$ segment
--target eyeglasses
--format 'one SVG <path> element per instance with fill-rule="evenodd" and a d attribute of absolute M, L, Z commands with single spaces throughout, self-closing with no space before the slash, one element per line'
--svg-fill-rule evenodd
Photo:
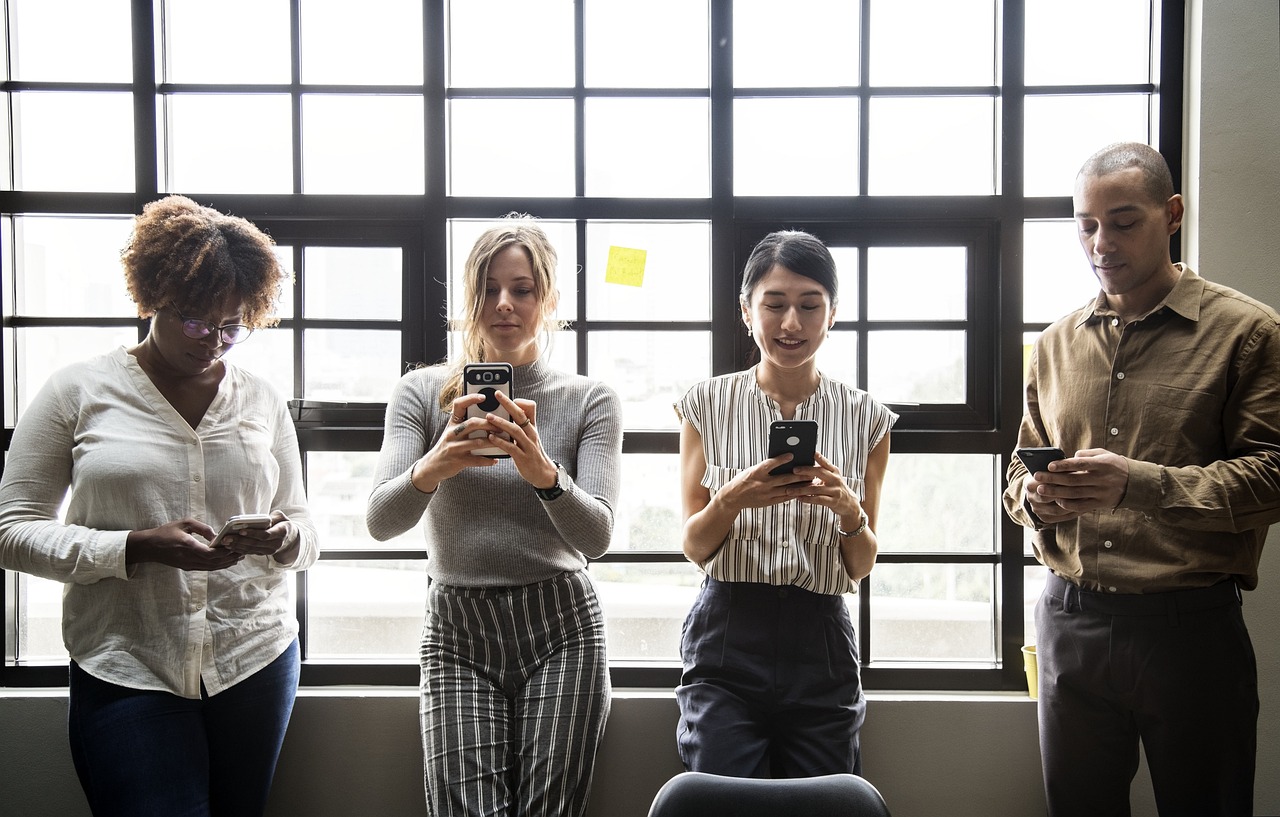
<path fill-rule="evenodd" d="M 254 328 L 243 324 L 229 324 L 218 326 L 204 320 L 178 315 L 181 321 L 183 334 L 192 339 L 204 339 L 217 330 L 221 342 L 230 345 L 245 341 L 252 333 Z"/>

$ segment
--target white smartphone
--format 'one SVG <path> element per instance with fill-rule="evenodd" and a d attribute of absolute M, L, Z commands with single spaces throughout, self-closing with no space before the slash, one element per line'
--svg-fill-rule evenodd
<path fill-rule="evenodd" d="M 221 547 L 223 539 L 227 534 L 247 529 L 266 529 L 272 526 L 272 517 L 268 514 L 242 514 L 229 517 L 211 543 L 209 547 Z"/>
<path fill-rule="evenodd" d="M 491 413 L 505 419 L 510 419 L 508 412 L 499 402 L 494 393 L 501 392 L 513 398 L 512 388 L 513 370 L 509 363 L 473 363 L 464 365 L 464 393 L 469 394 L 482 394 L 486 398 L 481 402 L 468 408 L 468 417 L 483 417 Z M 504 452 L 496 447 L 479 448 L 472 452 L 477 455 L 495 458 L 504 458 L 509 456 Z M 481 430 L 469 434 L 471 438 L 484 438 L 487 433 Z"/>

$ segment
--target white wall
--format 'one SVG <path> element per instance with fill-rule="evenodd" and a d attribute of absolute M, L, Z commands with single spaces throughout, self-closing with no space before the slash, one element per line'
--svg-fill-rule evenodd
<path fill-rule="evenodd" d="M 1280 229 L 1272 215 L 1280 189 L 1280 9 L 1275 0 L 1190 0 L 1187 160 L 1184 188 L 1191 210 L 1184 229 L 1184 258 L 1203 274 L 1280 307 Z M 884 793 L 896 817 L 989 817 L 1030 817 L 1044 813 L 1033 704 L 1023 696 L 874 696 L 863 735 L 867 775 Z M 299 697 L 271 800 L 271 816 L 423 815 L 416 699 L 412 690 L 310 690 Z M 82 817 L 87 814 L 65 746 L 65 691 L 36 692 L 0 691 L 0 791 L 7 813 L 29 817 Z M 674 746 L 675 706 L 670 694 L 619 692 L 601 752 L 589 817 L 644 817 L 656 788 L 680 769 Z M 1280 817 L 1280 635 L 1280 554 L 1266 553 L 1260 589 L 1246 596 L 1246 614 L 1258 654 L 1262 704 L 1255 814 Z M 1145 776 L 1134 787 L 1134 817 L 1156 815 Z M 1269 552 L 1280 546 L 1280 534 L 1273 532 Z"/>

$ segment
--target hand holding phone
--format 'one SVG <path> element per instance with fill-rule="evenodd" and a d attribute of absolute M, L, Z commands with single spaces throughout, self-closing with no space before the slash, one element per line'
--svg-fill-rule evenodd
<path fill-rule="evenodd" d="M 1026 468 L 1029 473 L 1034 474 L 1038 472 L 1048 472 L 1048 463 L 1065 458 L 1065 453 L 1057 447 L 1024 447 L 1016 449 L 1016 454 Z"/>
<path fill-rule="evenodd" d="M 512 398 L 513 367 L 507 363 L 473 363 L 464 365 L 463 377 L 465 394 L 482 394 L 485 399 L 477 404 L 469 406 L 467 410 L 468 418 L 478 417 L 483 419 L 488 413 L 510 420 L 509 413 L 498 400 L 494 393 L 501 392 Z M 475 449 L 472 453 L 481 456 L 495 458 L 506 458 L 508 454 L 496 447 Z M 489 432 L 482 429 L 469 434 L 469 438 L 486 438 Z"/>
<path fill-rule="evenodd" d="M 768 457 L 772 458 L 785 453 L 792 453 L 794 459 L 771 470 L 771 475 L 792 473 L 797 466 L 811 466 L 815 464 L 818 424 L 811 420 L 772 421 L 769 432 Z"/>
<path fill-rule="evenodd" d="M 247 529 L 266 529 L 272 526 L 272 517 L 268 514 L 241 514 L 230 517 L 224 524 L 221 529 L 210 544 L 210 547 L 222 547 L 224 537 L 228 534 Z"/>

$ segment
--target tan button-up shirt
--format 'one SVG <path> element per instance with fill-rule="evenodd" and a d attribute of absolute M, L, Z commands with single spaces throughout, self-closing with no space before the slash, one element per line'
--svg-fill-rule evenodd
<path fill-rule="evenodd" d="M 1186 267 L 1171 293 L 1146 316 L 1125 325 L 1103 297 L 1051 325 L 1036 342 L 1028 373 L 1027 408 L 1019 432 L 1019 446 L 1057 446 L 1071 455 L 1081 449 L 1102 448 L 1129 458 L 1130 475 L 1126 496 L 1113 511 L 1093 511 L 1071 521 L 1045 526 L 1023 503 L 1023 484 L 1029 475 L 1015 456 L 1009 469 L 1004 508 L 1017 523 L 1036 529 L 1034 547 L 1037 558 L 1060 576 L 1087 589 L 1121 593 L 1150 593 L 1212 585 L 1229 577 L 1247 590 L 1257 586 L 1259 561 L 1268 526 L 1280 519 L 1280 317 L 1270 307 L 1228 288 L 1208 282 Z"/>

